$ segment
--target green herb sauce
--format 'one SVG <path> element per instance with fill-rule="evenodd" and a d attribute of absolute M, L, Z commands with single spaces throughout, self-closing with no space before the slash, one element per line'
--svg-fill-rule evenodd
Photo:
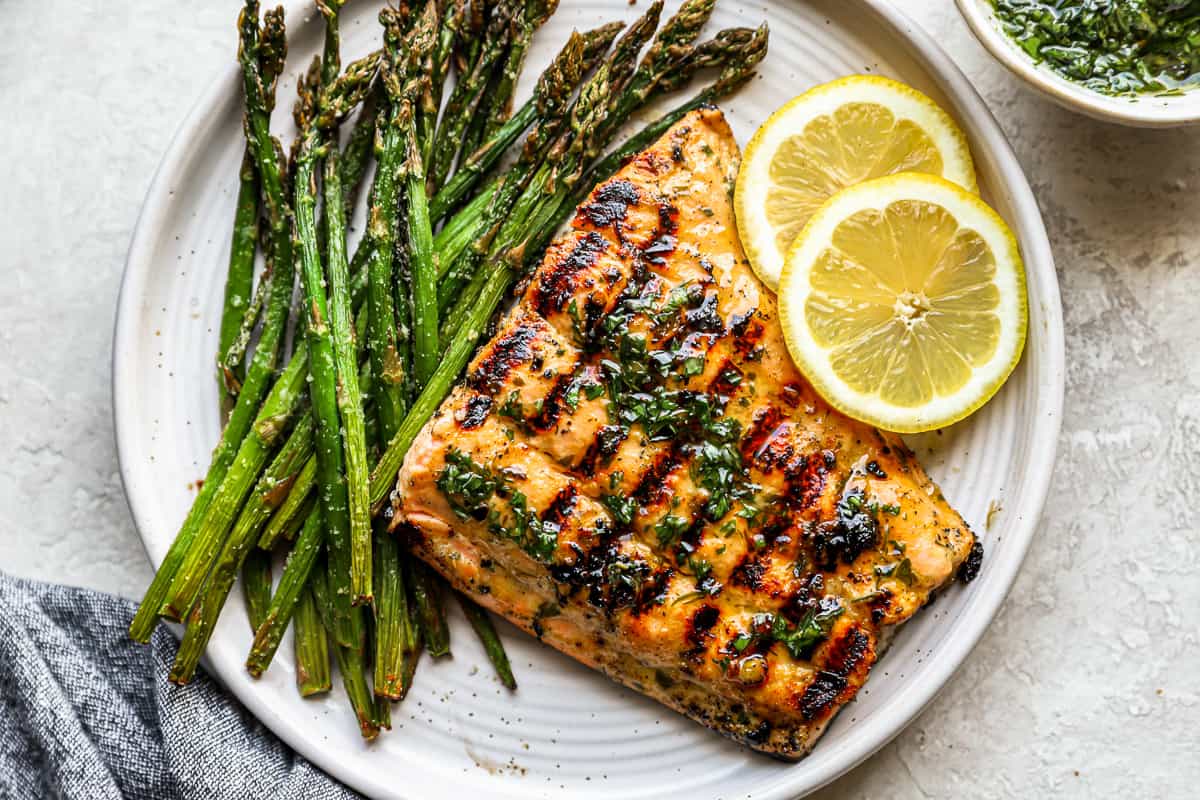
<path fill-rule="evenodd" d="M 1065 77 L 1099 93 L 1113 95 L 1177 93 L 1200 82 L 1200 0 L 993 0 L 997 17 L 1006 33 L 1036 61 L 1044 64 Z"/>

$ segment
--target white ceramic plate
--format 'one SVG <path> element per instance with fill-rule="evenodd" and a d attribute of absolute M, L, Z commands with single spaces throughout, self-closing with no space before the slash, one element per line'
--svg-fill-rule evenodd
<path fill-rule="evenodd" d="M 1170 96 L 1139 95 L 1133 96 L 1106 96 L 1065 78 L 1046 66 L 1037 63 L 1004 32 L 997 20 L 992 0 L 956 0 L 958 8 L 976 37 L 997 60 L 1041 94 L 1069 109 L 1081 112 L 1096 119 L 1138 127 L 1163 128 L 1200 123 L 1200 92 L 1192 91 Z"/>
<path fill-rule="evenodd" d="M 1023 361 L 1000 395 L 966 423 L 913 442 L 947 495 L 983 537 L 987 555 L 978 581 L 953 588 L 903 629 L 856 701 L 843 711 L 809 758 L 793 766 L 756 755 L 598 675 L 506 626 L 501 628 L 521 686 L 514 694 L 501 688 L 462 618 L 453 618 L 454 657 L 435 664 L 423 660 L 411 696 L 393 712 L 395 729 L 372 745 L 361 742 L 342 692 L 303 701 L 294 690 L 293 652 L 286 642 L 266 676 L 255 682 L 241 666 L 251 640 L 239 591 L 233 593 L 208 650 L 207 667 L 281 738 L 336 777 L 370 795 L 407 798 L 668 797 L 793 798 L 832 780 L 895 736 L 933 698 L 975 644 L 1005 598 L 1038 522 L 1051 472 L 1063 392 L 1062 320 L 1054 267 L 1037 205 L 1006 141 L 979 97 L 936 45 L 897 10 L 880 0 L 772 0 L 756 3 L 721 0 L 710 28 L 771 22 L 772 46 L 759 78 L 724 106 L 742 143 L 774 108 L 816 83 L 857 72 L 886 73 L 916 86 L 943 102 L 970 135 L 984 194 L 1018 233 L 1029 273 L 1031 332 Z M 132 242 L 119 303 L 114 346 L 114 406 L 122 476 L 133 514 L 152 561 L 159 564 L 193 497 L 192 483 L 203 475 L 220 428 L 212 364 L 242 140 L 240 78 L 232 65 L 185 121 L 154 179 Z M 523 92 L 569 31 L 640 11 L 609 0 L 564 0 L 531 57 Z M 289 16 L 290 68 L 275 117 L 275 130 L 290 135 L 291 92 L 298 66 L 307 64 L 319 45 L 321 26 L 306 9 Z M 363 54 L 377 42 L 376 3 L 349 3 L 343 27 L 347 57 Z M 986 528 L 989 507 L 1000 508 Z"/>

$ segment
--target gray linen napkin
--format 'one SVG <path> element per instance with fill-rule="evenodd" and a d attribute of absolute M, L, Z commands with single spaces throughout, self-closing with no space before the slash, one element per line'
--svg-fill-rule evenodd
<path fill-rule="evenodd" d="M 101 593 L 22 580 L 0 573 L 0 798 L 15 800 L 54 798 L 74 800 L 201 798 L 205 800 L 343 798 L 358 797 L 285 746 L 203 673 L 188 687 L 175 687 L 165 680 L 177 646 L 170 632 L 160 627 L 149 646 L 133 644 L 124 633 L 135 608 L 131 602 Z"/>

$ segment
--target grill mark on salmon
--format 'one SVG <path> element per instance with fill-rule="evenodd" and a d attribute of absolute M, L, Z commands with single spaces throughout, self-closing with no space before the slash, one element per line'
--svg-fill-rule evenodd
<path fill-rule="evenodd" d="M 600 253 L 608 247 L 608 240 L 593 231 L 577 241 L 571 250 L 562 258 L 556 260 L 553 267 L 542 272 L 536 288 L 534 306 L 539 313 L 545 316 L 561 311 L 566 307 L 576 288 L 575 282 L 579 274 L 595 264 Z"/>
<path fill-rule="evenodd" d="M 467 385 L 479 392 L 495 395 L 513 369 L 521 364 L 531 362 L 533 358 L 531 344 L 537 336 L 537 327 L 531 324 L 522 324 L 508 331 L 490 345 L 485 356 L 477 364 L 467 379 Z"/>
<path fill-rule="evenodd" d="M 598 227 L 610 226 L 624 221 L 630 206 L 639 202 L 639 194 L 637 188 L 627 180 L 615 180 L 603 186 L 595 192 L 593 199 L 582 206 L 579 213 L 587 217 L 592 224 Z"/>
<path fill-rule="evenodd" d="M 490 413 L 493 405 L 492 398 L 486 395 L 478 394 L 471 397 L 466 403 L 465 412 L 459 422 L 460 427 L 466 431 L 473 430 L 481 426 Z"/>
<path fill-rule="evenodd" d="M 682 464 L 680 447 L 672 446 L 666 451 L 658 455 L 643 476 L 634 491 L 633 496 L 643 508 L 660 504 L 665 498 L 665 485 L 668 477 Z"/>
<path fill-rule="evenodd" d="M 842 699 L 850 685 L 850 677 L 869 661 L 872 655 L 871 637 L 858 627 L 851 627 L 827 645 L 824 667 L 818 672 L 814 680 L 805 689 L 799 700 L 799 710 L 806 719 L 812 720 L 829 713 Z"/>

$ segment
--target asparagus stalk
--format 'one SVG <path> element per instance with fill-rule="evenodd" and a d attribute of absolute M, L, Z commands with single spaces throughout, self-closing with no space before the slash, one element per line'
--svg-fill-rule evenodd
<path fill-rule="evenodd" d="M 523 11 L 514 15 L 514 30 L 504 64 L 493 93 L 488 97 L 491 105 L 484 130 L 485 135 L 490 136 L 501 128 L 511 113 L 512 99 L 516 84 L 523 68 L 528 49 L 535 33 L 557 10 L 559 0 L 526 0 Z"/>
<path fill-rule="evenodd" d="M 378 520 L 375 538 L 377 568 L 376 573 L 376 626 L 374 684 L 374 695 L 394 700 L 401 700 L 408 689 L 403 680 L 407 655 L 416 648 L 416 637 L 410 623 L 410 613 L 399 546 L 386 528 L 386 523 L 381 515 Z"/>
<path fill-rule="evenodd" d="M 270 246 L 268 242 L 265 248 L 265 266 L 257 288 L 249 305 L 244 311 L 239 326 L 239 330 L 227 348 L 219 367 L 222 371 L 225 384 L 232 393 L 236 394 L 241 388 L 241 378 L 244 374 L 243 365 L 254 331 L 257 326 L 271 289 L 271 277 L 273 270 L 273 257 L 270 251 Z"/>
<path fill-rule="evenodd" d="M 494 166 L 521 133 L 546 112 L 539 100 L 540 90 L 493 133 L 487 141 L 462 163 L 448 182 L 437 193 L 430 202 L 430 215 L 432 219 L 441 219 L 473 189 L 481 176 Z M 571 86 L 594 68 L 599 59 L 607 50 L 623 26 L 619 23 L 610 23 L 582 34 L 582 41 L 572 36 L 539 80 L 539 86 L 569 67 L 574 78 Z M 477 197 L 484 197 L 486 191 Z"/>
<path fill-rule="evenodd" d="M 462 23 L 455 31 L 452 59 L 460 81 L 464 78 L 478 59 L 487 23 L 489 4 L 494 0 L 456 0 L 465 6 Z"/>
<path fill-rule="evenodd" d="M 256 247 L 259 234 L 260 194 L 258 174 L 248 141 L 239 174 L 239 183 L 222 315 L 219 328 L 218 375 L 224 409 L 229 410 L 240 387 L 245 372 L 242 363 L 228 364 L 224 359 L 242 329 L 246 314 L 250 309 Z M 258 59 L 265 104 L 268 110 L 274 106 L 276 83 L 286 58 L 286 43 L 282 11 L 278 9 L 265 13 L 258 51 Z M 249 327 L 254 327 L 258 314 L 256 309 Z"/>
<path fill-rule="evenodd" d="M 276 89 L 285 64 L 288 50 L 283 6 L 278 6 L 263 13 L 261 35 L 259 45 L 259 62 L 264 101 L 264 106 L 268 112 L 274 110 L 276 103 Z"/>
<path fill-rule="evenodd" d="M 215 494 L 195 537 L 172 582 L 164 604 L 167 615 L 182 619 L 193 607 L 246 498 L 275 445 L 279 442 L 303 399 L 306 360 L 302 350 L 299 358 L 294 358 L 281 375 L 259 411 L 250 434 L 242 441 L 235 458 Z"/>
<path fill-rule="evenodd" d="M 517 686 L 508 658 L 498 634 L 488 613 L 467 596 L 458 593 L 458 599 L 465 615 L 484 646 L 486 653 L 503 685 L 510 690 L 515 690 Z"/>
<path fill-rule="evenodd" d="M 231 406 L 239 389 L 243 370 L 226 364 L 223 359 L 241 329 L 243 315 L 250 304 L 253 287 L 253 277 L 258 234 L 259 207 L 258 203 L 259 189 L 253 158 L 247 150 L 243 157 L 239 175 L 239 189 L 236 204 L 229 263 L 225 286 L 223 307 L 219 329 L 218 360 L 218 381 L 222 396 L 222 408 Z"/>
<path fill-rule="evenodd" d="M 253 550 L 248 555 L 242 567 L 242 581 L 244 601 L 246 605 L 249 624 L 252 632 L 263 622 L 270 604 L 272 586 L 271 557 L 268 552 Z"/>
<path fill-rule="evenodd" d="M 270 664 L 295 611 L 296 605 L 304 588 L 313 572 L 324 542 L 324 532 L 320 510 L 316 508 L 306 519 L 303 527 L 286 561 L 280 581 L 272 598 L 263 622 L 256 631 L 254 641 L 246 663 L 247 670 L 254 677 L 260 677 Z"/>
<path fill-rule="evenodd" d="M 294 276 L 292 264 L 289 213 L 283 194 L 280 163 L 269 129 L 269 116 L 265 103 L 258 62 L 258 0 L 247 0 L 239 20 L 240 39 L 239 58 L 242 64 L 247 103 L 247 126 L 250 133 L 249 141 L 261 181 L 276 263 L 259 342 L 234 407 L 216 449 L 202 488 L 131 622 L 130 635 L 135 641 L 148 642 L 176 573 L 189 550 L 208 509 L 254 419 L 275 372 L 289 312 Z"/>
<path fill-rule="evenodd" d="M 394 430 L 406 409 L 404 387 L 407 371 L 399 344 L 394 292 L 395 276 L 395 219 L 397 215 L 400 174 L 404 151 L 405 132 L 400 115 L 399 103 L 403 94 L 402 77 L 397 73 L 390 55 L 400 49 L 401 26 L 398 13 L 386 7 L 379 16 L 385 32 L 385 54 L 383 82 L 391 102 L 390 109 L 382 116 L 375 143 L 378 166 L 372 191 L 367 234 L 372 246 L 367 255 L 369 320 L 368 333 L 368 349 L 375 385 L 372 397 L 374 411 L 381 431 Z"/>
<path fill-rule="evenodd" d="M 342 646 L 335 641 L 333 647 L 345 689 L 358 720 L 361 734 L 364 739 L 371 740 L 378 736 L 380 711 L 366 682 L 361 644 L 357 647 Z M 330 629 L 338 624 L 337 617 L 338 611 L 332 588 L 326 582 L 327 570 L 317 569 L 311 575 L 309 585 L 313 593 L 325 627 Z"/>
<path fill-rule="evenodd" d="M 316 481 L 316 461 L 314 456 L 306 462 L 290 488 L 287 497 L 271 517 L 259 541 L 258 548 L 266 551 L 273 550 L 280 541 L 292 541 L 313 509 L 316 499 L 313 491 Z"/>
<path fill-rule="evenodd" d="M 351 600 L 355 597 L 352 581 L 351 556 L 353 525 L 370 526 L 361 508 L 356 518 L 352 513 L 348 480 L 344 467 L 339 409 L 339 381 L 352 381 L 357 368 L 353 363 L 339 375 L 339 360 L 319 250 L 316 213 L 317 198 L 316 165 L 332 149 L 325 131 L 334 127 L 364 96 L 378 70 L 379 54 L 374 53 L 350 65 L 345 74 L 331 82 L 321 94 L 315 117 L 300 117 L 301 144 L 297 152 L 294 185 L 294 213 L 309 352 L 309 390 L 316 427 L 314 437 L 320 502 L 327 532 L 332 578 L 331 592 L 339 610 L 332 632 L 338 642 L 351 647 L 361 638 L 357 616 L 350 613 Z M 332 206 L 341 212 L 340 186 Z M 336 35 L 336 23 L 326 28 L 327 37 Z M 344 222 L 340 212 L 329 217 Z M 337 49 L 327 42 L 326 51 Z M 340 244 L 344 255 L 344 235 Z M 336 10 L 322 7 L 323 12 Z M 345 296 L 344 283 L 340 295 Z"/>
<path fill-rule="evenodd" d="M 382 86 L 380 82 L 376 81 L 372 90 L 364 99 L 360 112 L 345 146 L 341 151 L 339 177 L 343 190 L 346 219 L 350 218 L 358 198 L 363 179 L 373 152 L 376 126 L 381 115 Z"/>
<path fill-rule="evenodd" d="M 307 587 L 302 590 L 293 615 L 295 661 L 297 686 L 300 694 L 306 697 L 330 691 L 332 687 L 328 635 L 321 620 L 315 597 L 311 588 Z"/>
<path fill-rule="evenodd" d="M 620 90 L 634 71 L 638 63 L 637 58 L 642 49 L 655 33 L 659 23 L 663 7 L 663 0 L 653 0 L 646 12 L 627 28 L 624 34 L 617 40 L 613 52 L 607 61 L 609 68 L 608 84 L 614 92 Z"/>
<path fill-rule="evenodd" d="M 421 94 L 419 110 L 416 123 L 418 137 L 421 147 L 421 159 L 428 164 L 432 156 L 438 113 L 442 99 L 445 81 L 449 72 L 455 40 L 465 22 L 467 7 L 465 0 L 456 0 L 444 3 L 443 16 L 437 32 L 437 39 L 426 61 L 427 68 L 423 71 L 430 77 Z"/>
<path fill-rule="evenodd" d="M 410 119 L 408 130 L 409 141 L 406 169 L 408 239 L 412 280 L 413 340 L 413 375 L 417 386 L 423 386 L 436 368 L 440 352 L 438 345 L 438 270 L 425 188 L 425 175 L 416 138 L 416 129 Z"/>
<path fill-rule="evenodd" d="M 286 493 L 276 505 L 263 531 L 258 543 L 259 549 L 271 551 L 282 538 L 290 538 L 283 535 L 284 528 L 291 527 L 295 530 L 292 521 L 297 516 L 303 524 L 302 510 L 316 482 L 316 458 L 312 455 L 314 430 L 313 418 L 310 413 L 305 415 L 307 424 L 297 426 L 284 446 L 285 450 L 296 441 L 308 439 L 298 444 L 307 445 L 308 455 L 286 486 L 281 485 L 279 489 L 286 489 Z"/>
<path fill-rule="evenodd" d="M 264 501 L 252 502 L 238 513 L 274 443 L 279 440 L 304 395 L 305 361 L 303 357 L 289 365 L 264 403 L 251 435 L 245 439 L 197 534 L 197 542 L 184 559 L 166 601 L 181 616 L 190 612 L 187 631 L 170 678 L 177 683 L 186 683 L 190 678 L 248 549 L 254 542 L 269 513 L 261 511 Z M 275 460 L 260 486 L 269 485 L 292 468 L 290 454 L 285 452 Z"/>
<path fill-rule="evenodd" d="M 367 501 L 368 466 L 362 394 L 358 382 L 358 369 L 345 242 L 345 218 L 341 204 L 343 196 L 336 149 L 330 148 L 326 160 L 324 187 L 328 240 L 327 270 L 329 285 L 329 302 L 337 380 L 337 403 L 342 426 L 350 518 L 351 552 L 351 580 L 355 603 L 370 603 L 373 596 L 370 513 Z"/>
<path fill-rule="evenodd" d="M 331 590 L 338 604 L 337 624 L 330 629 L 341 644 L 350 645 L 357 637 L 350 623 L 350 603 L 353 596 L 350 557 L 351 522 L 348 489 L 344 468 L 337 394 L 338 380 L 332 333 L 329 324 L 329 307 L 316 233 L 316 184 L 315 163 L 322 153 L 313 130 L 305 135 L 310 141 L 301 149 L 296 168 L 295 214 L 306 320 L 306 338 L 311 354 L 309 390 L 316 424 L 315 437 L 318 491 L 328 536 L 330 568 L 334 581 Z"/>
<path fill-rule="evenodd" d="M 406 574 L 415 602 L 422 640 L 431 656 L 438 657 L 449 655 L 450 651 L 449 631 L 446 620 L 444 608 L 434 577 L 422 563 L 410 559 L 406 564 Z"/>
<path fill-rule="evenodd" d="M 487 87 L 493 67 L 503 53 L 508 43 L 513 0 L 500 0 L 493 9 L 484 34 L 478 58 L 470 70 L 454 87 L 437 131 L 432 156 L 428 170 L 433 185 L 438 186 L 445 182 L 455 157 L 464 141 L 468 125 Z"/>

